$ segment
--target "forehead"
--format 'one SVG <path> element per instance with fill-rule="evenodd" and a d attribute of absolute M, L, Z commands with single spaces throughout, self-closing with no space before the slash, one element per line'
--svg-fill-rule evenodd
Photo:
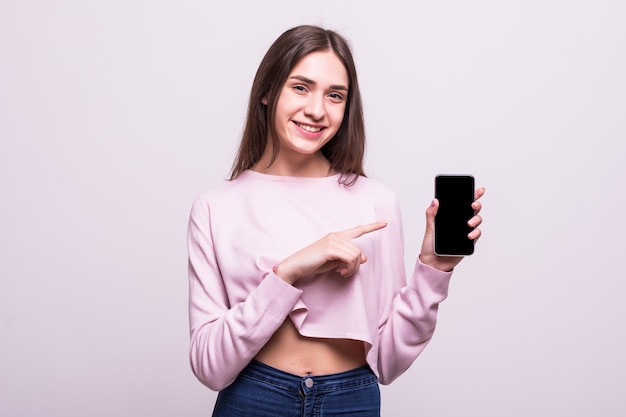
<path fill-rule="evenodd" d="M 326 51 L 320 51 L 309 53 L 299 60 L 290 72 L 289 77 L 296 76 L 302 76 L 312 80 L 321 85 L 342 85 L 348 87 L 349 81 L 347 70 L 337 55 L 331 50 Z"/>

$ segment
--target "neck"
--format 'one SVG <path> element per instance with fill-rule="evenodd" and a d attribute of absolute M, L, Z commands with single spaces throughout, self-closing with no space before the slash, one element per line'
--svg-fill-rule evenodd
<path fill-rule="evenodd" d="M 310 155 L 304 155 L 300 154 L 288 156 L 285 152 L 280 152 L 274 162 L 270 164 L 272 151 L 267 148 L 262 157 L 252 168 L 255 171 L 271 175 L 302 177 L 325 177 L 336 174 L 331 168 L 330 163 L 323 155 L 320 151 Z"/>

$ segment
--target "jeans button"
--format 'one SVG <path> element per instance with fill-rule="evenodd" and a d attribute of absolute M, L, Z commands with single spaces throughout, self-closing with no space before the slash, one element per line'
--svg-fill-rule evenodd
<path fill-rule="evenodd" d="M 304 382 L 306 387 L 309 388 L 311 388 L 314 384 L 314 382 L 312 378 L 306 378 Z"/>

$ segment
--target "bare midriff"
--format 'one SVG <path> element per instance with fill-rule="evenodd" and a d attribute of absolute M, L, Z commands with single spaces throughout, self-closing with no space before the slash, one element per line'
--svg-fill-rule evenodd
<path fill-rule="evenodd" d="M 255 357 L 257 361 L 291 374 L 303 376 L 310 375 L 326 375 L 348 371 L 366 365 L 364 345 L 361 341 L 346 339 L 310 338 L 300 335 L 289 317 L 274 334 L 268 342 Z"/>

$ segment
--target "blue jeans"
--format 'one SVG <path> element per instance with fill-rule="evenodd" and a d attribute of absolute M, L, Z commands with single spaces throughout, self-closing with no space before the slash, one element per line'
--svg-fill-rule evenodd
<path fill-rule="evenodd" d="M 212 417 L 322 417 L 343 416 L 380 417 L 380 392 L 377 379 L 369 367 L 363 367 L 353 370 L 336 374 L 317 376 L 311 375 L 302 377 L 284 372 L 253 360 L 239 375 L 235 381 L 219 393 Z"/>

